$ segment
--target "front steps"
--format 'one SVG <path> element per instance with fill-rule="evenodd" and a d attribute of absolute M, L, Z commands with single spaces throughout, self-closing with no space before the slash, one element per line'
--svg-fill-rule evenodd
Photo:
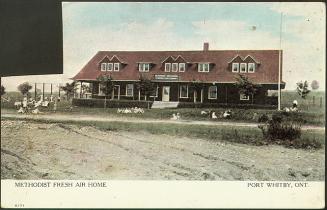
<path fill-rule="evenodd" d="M 158 101 L 154 101 L 151 108 L 157 109 L 170 108 L 177 108 L 177 107 L 179 103 L 180 102 L 170 102 Z"/>

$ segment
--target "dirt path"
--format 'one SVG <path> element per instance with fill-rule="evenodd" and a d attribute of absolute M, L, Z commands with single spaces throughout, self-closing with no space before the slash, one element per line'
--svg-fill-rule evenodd
<path fill-rule="evenodd" d="M 323 148 L 317 151 L 309 151 L 294 149 L 289 149 L 279 146 L 255 146 L 226 143 L 218 140 L 212 141 L 189 138 L 180 138 L 164 135 L 154 135 L 146 133 L 117 132 L 101 131 L 92 127 L 82 127 L 59 123 L 47 124 L 5 120 L 1 119 L 1 178 L 32 179 L 80 179 L 151 180 L 320 180 L 324 180 L 325 153 Z"/>
<path fill-rule="evenodd" d="M 105 118 L 101 116 L 95 116 L 85 115 L 77 114 L 79 115 L 56 114 L 41 114 L 37 115 L 29 114 L 22 114 L 14 113 L 16 114 L 8 113 L 2 113 L 0 117 L 7 118 L 30 119 L 41 119 L 52 120 L 61 121 L 59 120 L 66 121 L 93 121 L 114 122 L 119 121 L 123 122 L 140 123 L 164 123 L 181 124 L 204 125 L 222 126 L 255 127 L 259 125 L 258 123 L 252 123 L 232 122 L 210 121 L 202 121 L 180 120 L 165 120 L 159 119 L 137 118 L 129 117 L 125 116 L 119 117 L 115 117 L 111 116 L 110 118 Z M 310 126 L 302 126 L 302 130 L 317 130 L 324 131 L 326 127 Z"/>

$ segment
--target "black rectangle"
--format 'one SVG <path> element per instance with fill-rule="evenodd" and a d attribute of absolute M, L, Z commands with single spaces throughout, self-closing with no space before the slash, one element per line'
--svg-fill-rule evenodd
<path fill-rule="evenodd" d="M 0 67 L 1 71 L 0 76 L 30 75 L 43 74 L 63 74 L 63 48 L 61 6 L 61 1 L 57 0 L 0 0 Z"/>

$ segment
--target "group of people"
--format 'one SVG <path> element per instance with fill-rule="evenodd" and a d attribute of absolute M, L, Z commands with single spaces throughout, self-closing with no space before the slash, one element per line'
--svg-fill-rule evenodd
<path fill-rule="evenodd" d="M 50 99 L 50 101 L 48 97 L 46 97 L 40 96 L 39 100 L 37 101 L 34 99 L 33 98 L 27 99 L 27 97 L 24 97 L 22 101 L 18 101 L 14 103 L 14 104 L 18 110 L 18 113 L 27 113 L 31 112 L 33 114 L 38 114 L 42 113 L 39 109 L 39 107 L 49 107 L 50 103 L 53 103 L 53 110 L 56 111 L 57 109 L 57 101 L 61 100 L 60 99 L 60 97 L 53 97 L 51 94 Z"/>
<path fill-rule="evenodd" d="M 215 111 L 201 111 L 201 115 L 210 115 L 208 116 L 212 119 L 216 119 L 219 117 L 217 116 Z M 223 114 L 222 115 L 223 118 L 227 119 L 231 118 L 232 112 L 230 109 L 229 110 L 225 110 Z"/>
<path fill-rule="evenodd" d="M 294 100 L 292 104 L 292 107 L 289 108 L 287 107 L 284 108 L 283 111 L 288 112 L 297 112 L 298 110 L 298 104 L 297 100 Z"/>

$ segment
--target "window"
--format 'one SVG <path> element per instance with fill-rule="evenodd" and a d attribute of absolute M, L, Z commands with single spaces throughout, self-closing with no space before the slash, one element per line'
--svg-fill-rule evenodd
<path fill-rule="evenodd" d="M 188 86 L 186 85 L 181 85 L 180 88 L 180 98 L 188 98 Z"/>
<path fill-rule="evenodd" d="M 106 68 L 107 64 L 105 63 L 101 63 L 101 71 L 106 71 Z"/>
<path fill-rule="evenodd" d="M 142 72 L 149 72 L 150 67 L 150 63 L 140 63 L 139 66 L 139 71 Z"/>
<path fill-rule="evenodd" d="M 185 72 L 185 63 L 179 63 L 179 72 Z"/>
<path fill-rule="evenodd" d="M 119 71 L 119 63 L 114 63 L 114 71 Z"/>
<path fill-rule="evenodd" d="M 112 71 L 113 69 L 113 63 L 108 63 L 107 65 L 107 69 L 108 71 Z"/>
<path fill-rule="evenodd" d="M 249 100 L 249 96 L 242 93 L 240 95 L 240 100 Z"/>
<path fill-rule="evenodd" d="M 177 72 L 178 70 L 178 63 L 172 63 L 172 72 Z"/>
<path fill-rule="evenodd" d="M 153 93 L 152 94 L 150 97 L 158 97 L 159 88 L 158 84 L 156 87 L 156 91 Z"/>
<path fill-rule="evenodd" d="M 170 72 L 171 67 L 171 63 L 165 63 L 165 72 Z"/>
<path fill-rule="evenodd" d="M 104 92 L 105 91 L 103 91 L 105 86 L 104 85 L 100 83 L 99 86 L 98 96 L 99 95 L 105 95 Z"/>
<path fill-rule="evenodd" d="M 247 71 L 247 64 L 245 63 L 241 63 L 240 66 L 240 72 L 242 73 L 246 73 Z"/>
<path fill-rule="evenodd" d="M 208 99 L 217 99 L 217 86 L 210 86 L 208 92 Z"/>
<path fill-rule="evenodd" d="M 248 73 L 254 73 L 255 71 L 255 63 L 248 63 Z"/>
<path fill-rule="evenodd" d="M 232 63 L 232 72 L 239 72 L 239 63 Z"/>
<path fill-rule="evenodd" d="M 198 72 L 209 72 L 209 63 L 199 63 L 198 66 Z"/>
<path fill-rule="evenodd" d="M 126 96 L 133 96 L 133 91 L 134 85 L 132 84 L 127 84 L 126 87 Z"/>

